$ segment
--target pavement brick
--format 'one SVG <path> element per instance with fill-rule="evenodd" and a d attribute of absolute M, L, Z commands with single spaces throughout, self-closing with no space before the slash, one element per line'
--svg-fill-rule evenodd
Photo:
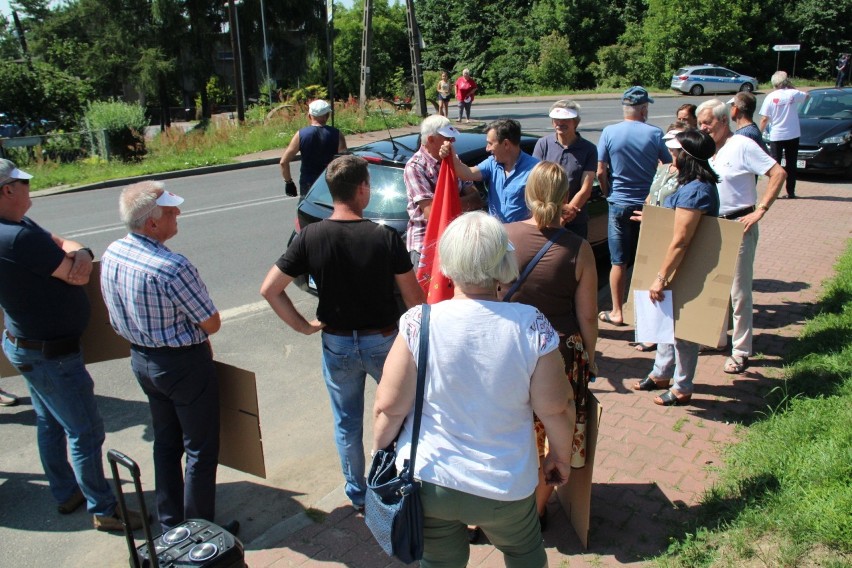
<path fill-rule="evenodd" d="M 800 179 L 796 190 L 801 199 L 776 202 L 759 226 L 761 233 L 755 265 L 754 297 L 755 321 L 754 355 L 747 373 L 735 377 L 722 372 L 727 353 L 705 353 L 700 356 L 695 382 L 696 392 L 690 406 L 662 408 L 652 404 L 653 393 L 637 393 L 630 388 L 634 380 L 650 371 L 654 354 L 638 353 L 626 344 L 634 339 L 632 329 L 602 326 L 598 345 L 601 376 L 590 386 L 603 407 L 595 467 L 590 526 L 590 550 L 583 550 L 556 498 L 549 505 L 549 527 L 544 537 L 550 567 L 647 566 L 647 561 L 665 551 L 670 537 L 680 535 L 723 466 L 723 449 L 743 436 L 737 425 L 753 423 L 766 408 L 765 397 L 781 375 L 785 348 L 814 309 L 822 281 L 833 274 L 833 266 L 849 238 L 852 209 L 849 183 Z M 247 559 L 252 568 L 295 566 L 306 568 L 340 566 L 351 568 L 405 566 L 386 557 L 363 526 L 363 518 L 342 502 L 317 523 L 302 529 L 268 550 L 248 550 Z M 485 568 L 504 566 L 502 555 L 491 544 L 472 545 L 470 566 Z"/>

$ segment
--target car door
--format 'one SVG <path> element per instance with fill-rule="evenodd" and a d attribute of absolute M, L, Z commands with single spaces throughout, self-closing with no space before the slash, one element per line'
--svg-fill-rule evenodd
<path fill-rule="evenodd" d="M 739 89 L 739 84 L 740 82 L 739 75 L 732 71 L 722 68 L 718 68 L 715 70 L 718 77 L 718 83 L 720 88 L 720 92 L 737 92 Z"/>

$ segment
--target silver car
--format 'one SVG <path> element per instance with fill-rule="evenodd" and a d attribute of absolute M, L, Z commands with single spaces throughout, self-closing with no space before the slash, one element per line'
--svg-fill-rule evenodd
<path fill-rule="evenodd" d="M 752 92 L 759 85 L 756 78 L 740 74 L 726 68 L 710 64 L 703 65 L 691 66 L 678 69 L 672 78 L 671 88 L 679 92 L 697 96 L 714 93 L 733 93 L 741 91 Z"/>

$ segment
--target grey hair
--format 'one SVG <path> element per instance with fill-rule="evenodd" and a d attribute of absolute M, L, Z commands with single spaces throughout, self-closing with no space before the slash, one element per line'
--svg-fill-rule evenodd
<path fill-rule="evenodd" d="M 122 221 L 130 231 L 137 231 L 143 228 L 148 219 L 159 219 L 162 215 L 162 207 L 155 203 L 164 190 L 163 182 L 147 180 L 128 186 L 121 192 L 119 207 L 120 217 Z"/>
<path fill-rule="evenodd" d="M 792 88 L 792 83 L 785 71 L 777 71 L 772 75 L 771 79 L 771 83 L 775 89 L 783 88 Z"/>
<path fill-rule="evenodd" d="M 511 250 L 507 232 L 499 220 L 481 211 L 464 213 L 454 220 L 445 230 L 439 242 L 439 250 L 441 269 L 443 273 L 462 289 L 467 286 L 489 288 L 499 283 L 507 283 L 516 279 L 519 273 L 515 252 Z"/>
<path fill-rule="evenodd" d="M 705 110 L 711 110 L 713 117 L 721 121 L 730 122 L 730 110 L 727 104 L 718 98 L 714 98 L 701 103 L 696 110 L 696 115 L 700 115 Z"/>
<path fill-rule="evenodd" d="M 581 109 L 580 105 L 574 101 L 565 99 L 566 100 L 560 100 L 556 102 L 551 106 L 549 110 L 552 111 L 555 109 L 560 108 L 575 110 L 578 114 L 577 118 L 579 118 Z"/>
<path fill-rule="evenodd" d="M 431 115 L 424 119 L 421 125 L 421 144 L 429 136 L 436 135 L 438 130 L 450 124 L 450 120 L 446 117 L 437 114 L 435 115 Z"/>
<path fill-rule="evenodd" d="M 648 103 L 642 103 L 637 105 L 622 105 L 623 112 L 623 116 L 627 118 L 633 118 L 642 115 L 648 108 Z"/>

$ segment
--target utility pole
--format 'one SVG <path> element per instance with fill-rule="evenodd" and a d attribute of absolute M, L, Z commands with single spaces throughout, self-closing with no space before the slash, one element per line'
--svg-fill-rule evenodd
<path fill-rule="evenodd" d="M 427 116 L 425 92 L 423 81 L 423 75 L 421 57 L 421 39 L 419 29 L 416 22 L 414 3 L 413 0 L 406 0 L 408 30 L 411 59 L 412 77 L 414 85 L 415 91 L 417 110 L 422 118 Z"/>
<path fill-rule="evenodd" d="M 364 8 L 361 53 L 360 82 L 359 104 L 363 107 L 369 95 L 372 34 L 372 0 L 364 0 Z"/>
<path fill-rule="evenodd" d="M 327 0 L 326 4 L 327 34 L 327 47 L 328 69 L 328 92 L 329 102 L 331 106 L 331 125 L 334 126 L 335 113 L 334 112 L 334 70 L 333 47 L 333 34 L 334 30 L 333 23 L 333 0 Z"/>
<path fill-rule="evenodd" d="M 240 44 L 237 27 L 238 25 L 235 0 L 228 0 L 228 11 L 231 45 L 232 47 L 234 72 L 236 84 L 237 117 L 240 124 L 244 123 L 245 117 L 243 81 Z"/>

